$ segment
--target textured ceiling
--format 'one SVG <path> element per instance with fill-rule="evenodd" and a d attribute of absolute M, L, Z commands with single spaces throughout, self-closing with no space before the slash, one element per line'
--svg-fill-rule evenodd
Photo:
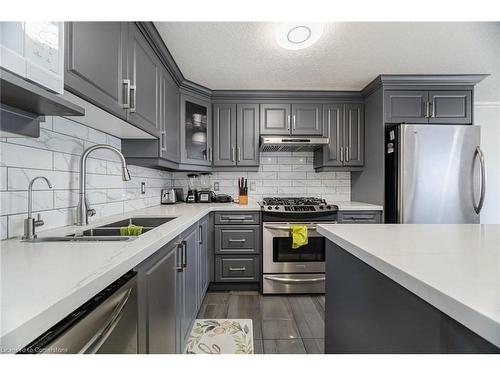
<path fill-rule="evenodd" d="M 288 89 L 311 90 L 359 90 L 379 74 L 444 73 L 449 74 L 472 73 L 489 73 L 493 75 L 480 84 L 481 100 L 500 100 L 500 23 L 325 23 L 324 34 L 316 44 L 306 49 L 293 51 L 280 48 L 274 40 L 275 23 L 251 22 L 154 22 L 157 28 L 185 77 L 192 81 L 213 89 Z"/>

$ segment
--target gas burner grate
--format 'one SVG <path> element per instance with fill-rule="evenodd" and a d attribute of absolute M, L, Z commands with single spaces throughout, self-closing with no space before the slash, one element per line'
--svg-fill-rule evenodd
<path fill-rule="evenodd" d="M 285 211 L 296 211 L 294 212 L 300 211 L 304 212 L 305 211 L 315 211 L 315 208 L 312 206 L 285 206 Z"/>

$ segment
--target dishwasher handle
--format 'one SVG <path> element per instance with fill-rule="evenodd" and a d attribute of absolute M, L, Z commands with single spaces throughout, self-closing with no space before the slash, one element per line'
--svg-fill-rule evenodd
<path fill-rule="evenodd" d="M 83 347 L 79 352 L 79 354 L 93 354 L 97 352 L 112 332 L 122 317 L 126 306 L 129 300 L 133 288 L 129 288 L 122 299 L 114 309 L 110 316 L 103 325 L 97 332 Z"/>

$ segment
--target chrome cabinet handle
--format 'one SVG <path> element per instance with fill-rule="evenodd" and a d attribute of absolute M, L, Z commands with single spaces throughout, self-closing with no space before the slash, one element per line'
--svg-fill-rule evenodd
<path fill-rule="evenodd" d="M 199 225 L 199 239 L 198 243 L 201 244 L 203 244 L 203 226 L 201 225 Z"/>
<path fill-rule="evenodd" d="M 136 111 L 136 98 L 137 86 L 135 85 L 130 85 L 130 93 L 134 92 L 133 93 L 132 98 L 133 96 L 133 100 L 129 99 L 130 105 L 130 109 L 128 110 L 132 113 L 135 113 Z M 132 104 L 133 102 L 133 106 Z"/>
<path fill-rule="evenodd" d="M 238 156 L 237 161 L 240 162 L 241 160 L 241 149 L 238 145 L 237 150 Z"/>
<path fill-rule="evenodd" d="M 228 239 L 228 242 L 231 243 L 245 243 L 246 241 L 246 239 Z"/>
<path fill-rule="evenodd" d="M 477 214 L 479 214 L 482 209 L 484 201 L 486 190 L 486 175 L 485 160 L 484 155 L 480 147 L 478 145 L 476 148 L 475 157 L 479 158 L 481 170 L 480 179 L 481 188 L 480 189 L 480 196 L 479 201 L 477 205 L 473 201 L 473 206 L 476 213 Z"/>
<path fill-rule="evenodd" d="M 290 129 L 291 116 L 289 114 L 287 117 L 287 130 L 291 130 Z"/>
<path fill-rule="evenodd" d="M 436 117 L 435 106 L 435 97 L 432 102 L 429 103 L 431 108 L 431 113 L 430 117 L 434 118 Z"/>
<path fill-rule="evenodd" d="M 246 271 L 246 267 L 229 267 L 229 271 Z"/>
<path fill-rule="evenodd" d="M 166 151 L 166 131 L 162 131 L 161 134 L 161 149 L 162 151 Z"/>
<path fill-rule="evenodd" d="M 264 278 L 268 280 L 281 282 L 286 283 L 301 283 L 320 282 L 325 281 L 325 277 L 309 278 L 305 279 L 295 278 L 288 278 L 269 276 L 264 276 Z"/>
<path fill-rule="evenodd" d="M 182 264 L 183 268 L 187 268 L 187 242 L 183 240 L 182 242 L 181 240 L 182 250 Z"/>
<path fill-rule="evenodd" d="M 293 130 L 296 130 L 296 115 L 293 115 Z"/>
<path fill-rule="evenodd" d="M 212 148 L 210 147 L 208 147 L 208 159 L 211 163 L 212 159 Z"/>
<path fill-rule="evenodd" d="M 345 158 L 346 162 L 349 162 L 349 155 L 350 157 L 349 152 L 349 148 L 347 145 L 345 148 L 345 154 L 346 152 Z"/>
<path fill-rule="evenodd" d="M 236 150 L 235 152 L 235 147 L 232 147 L 231 152 L 231 161 L 234 162 L 235 160 L 235 154 Z"/>
<path fill-rule="evenodd" d="M 123 298 L 115 308 L 109 317 L 103 325 L 97 332 L 83 347 L 79 352 L 79 354 L 93 354 L 97 352 L 102 345 L 112 332 L 122 317 L 124 312 L 125 307 L 129 299 L 132 292 L 132 287 L 126 291 L 126 292 Z"/>
<path fill-rule="evenodd" d="M 426 101 L 424 102 L 425 106 L 425 116 L 423 117 L 428 118 L 430 117 L 430 102 L 428 101 Z"/>
<path fill-rule="evenodd" d="M 121 82 L 124 86 L 124 92 L 123 103 L 122 107 L 125 109 L 129 109 L 130 107 L 130 81 L 129 79 L 125 79 Z"/>
<path fill-rule="evenodd" d="M 221 219 L 226 220 L 236 220 L 240 221 L 243 220 L 252 219 L 252 216 L 222 216 Z"/>
<path fill-rule="evenodd" d="M 183 272 L 182 253 L 182 245 L 180 242 L 177 246 L 176 253 L 177 251 L 177 259 L 176 270 L 179 272 Z"/>
<path fill-rule="evenodd" d="M 340 148 L 340 161 L 343 162 L 344 156 L 343 158 L 343 153 L 344 151 L 342 145 Z"/>

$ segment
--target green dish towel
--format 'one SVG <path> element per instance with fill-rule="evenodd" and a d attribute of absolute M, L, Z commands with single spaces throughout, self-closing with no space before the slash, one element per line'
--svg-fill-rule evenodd
<path fill-rule="evenodd" d="M 308 229 L 306 225 L 301 225 L 291 224 L 290 227 L 291 232 L 292 236 L 292 249 L 296 249 L 304 245 L 308 245 Z"/>
<path fill-rule="evenodd" d="M 138 226 L 131 224 L 129 226 L 125 227 L 120 227 L 120 235 L 123 236 L 137 236 L 142 234 L 143 232 L 143 226 Z"/>

